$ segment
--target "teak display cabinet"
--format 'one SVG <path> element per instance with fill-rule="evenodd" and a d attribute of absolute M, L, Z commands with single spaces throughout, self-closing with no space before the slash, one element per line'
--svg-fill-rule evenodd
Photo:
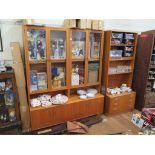
<path fill-rule="evenodd" d="M 101 82 L 102 66 L 103 48 L 104 36 L 103 31 L 87 30 L 75 29 L 57 28 L 40 26 L 33 26 L 23 25 L 25 55 L 26 73 L 27 84 L 28 98 L 30 110 L 31 120 L 31 129 L 36 130 L 58 124 L 86 117 L 93 115 L 102 114 L 104 106 L 104 96 L 100 94 Z M 55 95 L 60 93 L 67 95 L 69 99 L 67 103 L 63 105 L 53 105 L 49 107 L 37 107 L 33 108 L 30 104 L 30 100 L 42 94 L 48 94 Z M 94 98 L 90 98 L 82 101 L 76 93 L 78 89 L 84 89 L 89 88 L 95 88 L 98 90 L 98 94 Z M 58 72 L 61 74 L 63 71 L 63 78 L 61 80 L 56 76 Z M 41 80 L 36 86 L 35 79 Z M 91 74 L 91 78 L 87 77 Z M 78 72 L 79 75 L 75 74 Z"/>
<path fill-rule="evenodd" d="M 103 76 L 102 81 L 103 89 L 105 96 L 105 102 L 106 100 L 105 107 L 105 112 L 107 115 L 111 115 L 116 114 L 121 112 L 125 112 L 134 109 L 135 96 L 135 92 L 128 93 L 124 93 L 119 95 L 111 95 L 107 93 L 107 88 L 111 88 L 120 87 L 123 83 L 128 84 L 126 85 L 130 87 L 132 86 L 132 82 L 134 67 L 137 43 L 137 33 L 130 32 L 110 31 L 106 31 L 105 34 L 105 38 L 104 42 L 105 46 L 104 45 L 103 70 Z M 132 96 L 130 100 L 130 97 L 128 96 Z"/>

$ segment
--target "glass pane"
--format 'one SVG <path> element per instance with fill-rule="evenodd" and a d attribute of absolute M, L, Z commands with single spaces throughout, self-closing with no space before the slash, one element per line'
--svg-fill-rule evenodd
<path fill-rule="evenodd" d="M 31 92 L 35 90 L 46 89 L 47 89 L 47 73 L 46 64 L 34 64 L 30 66 L 30 70 L 31 68 L 30 73 L 31 85 L 30 90 Z"/>
<path fill-rule="evenodd" d="M 99 80 L 99 66 L 100 68 L 99 62 L 89 62 L 88 67 L 88 83 L 97 83 Z"/>
<path fill-rule="evenodd" d="M 58 87 L 59 88 L 65 86 L 66 86 L 66 70 L 65 63 L 61 64 L 62 63 L 58 64 L 52 64 L 51 70 L 52 74 L 51 72 L 52 76 L 52 80 L 51 78 L 52 82 L 52 86 L 53 88 L 57 88 Z"/>
<path fill-rule="evenodd" d="M 89 58 L 99 58 L 100 54 L 101 42 L 101 34 L 99 33 L 90 33 L 89 44 Z"/>
<path fill-rule="evenodd" d="M 66 57 L 66 32 L 62 31 L 51 31 L 50 35 L 51 41 L 50 39 L 51 43 L 51 59 L 65 59 Z"/>
<path fill-rule="evenodd" d="M 84 62 L 75 62 L 73 63 L 72 64 L 72 86 L 75 85 L 79 85 L 84 84 Z"/>
<path fill-rule="evenodd" d="M 0 80 L 0 126 L 2 122 L 3 123 L 4 123 L 16 121 L 15 105 L 14 104 L 14 95 L 12 81 L 11 79 L 7 79 L 3 80 Z"/>
<path fill-rule="evenodd" d="M 32 29 L 27 31 L 28 41 L 29 58 L 29 60 L 41 60 L 46 58 L 46 41 L 45 36 L 46 38 L 45 31 L 46 30 L 36 30 Z"/>
<path fill-rule="evenodd" d="M 51 59 L 65 59 L 66 57 L 66 32 L 62 31 L 51 31 Z"/>
<path fill-rule="evenodd" d="M 72 57 L 73 59 L 80 58 L 82 59 L 83 57 L 84 59 L 85 51 L 86 46 L 85 48 L 86 40 L 86 33 L 84 32 L 72 32 Z"/>

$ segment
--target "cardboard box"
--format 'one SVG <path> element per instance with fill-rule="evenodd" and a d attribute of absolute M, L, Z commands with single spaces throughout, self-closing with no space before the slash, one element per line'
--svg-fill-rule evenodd
<path fill-rule="evenodd" d="M 86 29 L 87 27 L 87 20 L 85 19 L 78 19 L 76 20 L 77 24 L 77 27 L 81 29 Z"/>
<path fill-rule="evenodd" d="M 97 30 L 98 30 L 98 20 L 92 20 L 92 29 Z"/>
<path fill-rule="evenodd" d="M 22 124 L 22 130 L 25 131 L 29 131 L 30 127 L 30 118 L 28 104 L 27 99 L 27 95 L 25 86 L 26 86 L 24 70 L 22 59 L 21 57 L 20 46 L 18 42 L 11 42 L 10 44 L 13 60 L 14 61 L 13 66 L 15 74 L 17 86 L 19 99 L 20 105 L 20 109 Z"/>
<path fill-rule="evenodd" d="M 20 48 L 19 43 L 15 42 L 11 42 L 13 43 L 10 43 L 11 50 L 13 59 L 13 64 L 12 66 L 14 69 L 16 79 L 17 87 L 25 87 L 26 84 L 25 79 L 24 69 L 21 55 L 20 50 Z"/>
<path fill-rule="evenodd" d="M 88 81 L 90 83 L 94 83 L 98 82 L 98 70 L 94 71 L 96 70 L 92 71 L 89 71 L 88 74 L 88 78 L 89 76 Z"/>
<path fill-rule="evenodd" d="M 140 114 L 133 114 L 132 119 L 133 120 L 131 120 L 133 124 L 134 124 L 140 128 L 142 128 L 144 124 L 145 121 L 142 119 Z"/>
<path fill-rule="evenodd" d="M 92 20 L 88 19 L 86 21 L 86 27 L 87 29 L 91 29 Z"/>
<path fill-rule="evenodd" d="M 64 22 L 64 27 L 69 28 L 76 28 L 76 19 L 65 19 Z"/>
<path fill-rule="evenodd" d="M 35 20 L 33 19 L 23 19 L 23 24 L 26 25 L 35 25 Z"/>
<path fill-rule="evenodd" d="M 103 30 L 104 24 L 102 20 L 99 20 L 98 23 L 98 30 Z"/>

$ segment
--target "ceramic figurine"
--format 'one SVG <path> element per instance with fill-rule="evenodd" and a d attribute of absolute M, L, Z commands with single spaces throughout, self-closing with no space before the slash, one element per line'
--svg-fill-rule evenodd
<path fill-rule="evenodd" d="M 43 45 L 41 41 L 42 40 L 37 40 L 37 52 L 43 60 L 45 56 L 44 54 L 46 54 L 44 52 Z"/>
<path fill-rule="evenodd" d="M 60 46 L 59 51 L 59 58 L 65 58 L 63 57 L 64 49 L 64 43 L 63 39 L 60 39 L 59 42 L 59 48 Z"/>

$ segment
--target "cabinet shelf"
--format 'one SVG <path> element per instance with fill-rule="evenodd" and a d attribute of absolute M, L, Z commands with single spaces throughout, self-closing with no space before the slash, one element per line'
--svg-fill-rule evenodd
<path fill-rule="evenodd" d="M 55 88 L 52 88 L 52 90 L 45 89 L 39 90 L 37 90 L 30 92 L 30 95 L 39 94 L 45 93 L 49 93 L 53 91 L 57 91 L 66 90 L 68 88 L 66 87 L 62 87 L 58 88 L 59 87 Z"/>
<path fill-rule="evenodd" d="M 47 60 L 30 60 L 29 63 L 32 64 L 45 64 Z"/>
<path fill-rule="evenodd" d="M 71 89 L 74 89 L 88 87 L 101 85 L 100 84 L 99 82 L 95 83 L 89 83 L 85 85 L 79 85 L 71 86 Z"/>
<path fill-rule="evenodd" d="M 30 107 L 30 111 L 33 111 L 43 109 L 47 109 L 52 107 L 63 106 L 70 104 L 73 104 L 77 102 L 83 101 L 87 101 L 97 98 L 101 98 L 105 96 L 99 93 L 97 94 L 96 95 L 96 96 L 92 98 L 83 99 L 79 99 L 81 98 L 77 95 L 74 95 L 70 96 L 67 103 L 60 105 L 53 105 L 46 107 L 39 106 L 37 107 Z"/>
<path fill-rule="evenodd" d="M 57 87 L 56 89 L 56 87 L 52 88 L 52 91 L 57 91 L 66 90 L 68 88 L 64 86 L 65 87 L 59 87 L 61 88 Z"/>
<path fill-rule="evenodd" d="M 132 91 L 130 92 L 126 92 L 119 94 L 111 95 L 113 94 L 106 93 L 106 97 L 107 96 L 111 98 L 113 98 L 121 96 L 130 95 L 130 94 L 133 95 L 131 94 L 136 93 Z"/>
<path fill-rule="evenodd" d="M 83 59 L 72 59 L 72 62 L 81 62 L 85 61 L 84 57 Z"/>
<path fill-rule="evenodd" d="M 42 93 L 46 93 L 51 92 L 47 89 L 42 89 L 40 90 L 35 90 L 30 92 L 30 95 L 41 94 Z"/>
<path fill-rule="evenodd" d="M 127 74 L 131 74 L 133 72 L 132 71 L 128 72 L 116 73 L 108 74 L 109 76 L 116 75 Z"/>
<path fill-rule="evenodd" d="M 98 58 L 92 58 L 88 59 L 88 61 L 100 61 L 100 59 Z"/>
<path fill-rule="evenodd" d="M 122 44 L 111 44 L 111 46 L 121 46 L 119 47 L 123 46 L 122 47 L 126 46 L 130 46 L 134 47 L 134 45 Z"/>
<path fill-rule="evenodd" d="M 135 58 L 131 57 L 123 57 L 121 58 L 110 58 L 110 61 L 120 61 L 133 60 Z"/>
<path fill-rule="evenodd" d="M 62 63 L 66 62 L 66 59 L 51 59 L 51 63 Z"/>

